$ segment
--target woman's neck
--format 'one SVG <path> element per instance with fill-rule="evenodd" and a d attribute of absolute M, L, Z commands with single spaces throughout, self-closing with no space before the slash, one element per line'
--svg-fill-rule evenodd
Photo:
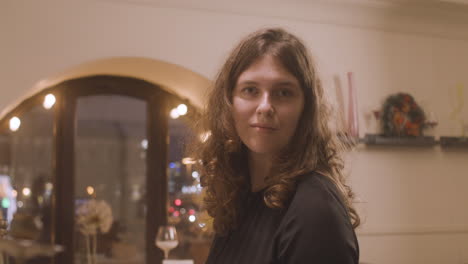
<path fill-rule="evenodd" d="M 272 156 L 265 154 L 261 154 L 249 152 L 248 158 L 251 189 L 252 193 L 258 191 L 265 187 L 265 178 L 271 173 L 272 165 Z"/>

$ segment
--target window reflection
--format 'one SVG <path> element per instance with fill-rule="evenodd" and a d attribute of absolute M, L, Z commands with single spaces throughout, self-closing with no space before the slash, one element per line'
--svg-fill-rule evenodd
<path fill-rule="evenodd" d="M 200 184 L 200 173 L 193 169 L 195 161 L 189 157 L 184 156 L 185 146 L 194 136 L 185 119 L 180 117 L 176 119 L 170 119 L 169 124 L 169 133 L 170 139 L 169 143 L 168 186 L 169 193 L 168 202 L 168 223 L 175 225 L 179 235 L 179 246 L 175 249 L 171 251 L 171 257 L 181 259 L 194 259 L 196 264 L 204 263 L 206 259 L 211 241 L 212 235 L 210 231 L 210 219 L 203 208 L 202 193 L 202 188 Z"/>
<path fill-rule="evenodd" d="M 146 202 L 145 198 L 146 168 L 146 160 L 145 149 L 142 143 L 146 138 L 146 103 L 142 100 L 121 96 L 92 96 L 79 98 L 77 106 L 77 125 L 75 145 L 75 204 L 77 228 L 75 234 L 76 241 L 75 256 L 75 263 L 87 263 L 87 255 L 94 245 L 93 238 L 95 232 L 97 241 L 96 250 L 98 263 L 145 263 Z M 101 224 L 95 227 L 88 225 L 87 219 L 96 219 Z"/>
<path fill-rule="evenodd" d="M 0 205 L 2 217 L 8 221 L 8 235 L 20 239 L 29 239 L 41 242 L 51 242 L 52 214 L 52 198 L 53 186 L 52 182 L 53 174 L 52 166 L 53 144 L 53 122 L 54 112 L 50 109 L 44 109 L 39 103 L 16 116 L 9 119 L 9 127 L 0 132 Z M 36 258 L 30 263 L 49 263 L 50 259 L 46 258 Z"/>

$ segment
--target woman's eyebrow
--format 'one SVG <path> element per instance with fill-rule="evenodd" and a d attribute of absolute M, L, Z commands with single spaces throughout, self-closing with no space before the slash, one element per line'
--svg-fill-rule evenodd
<path fill-rule="evenodd" d="M 290 80 L 283 80 L 274 84 L 274 87 L 292 88 L 300 88 L 300 84 L 297 82 Z"/>
<path fill-rule="evenodd" d="M 283 80 L 285 81 L 280 81 L 276 84 L 278 85 L 285 86 L 297 86 L 297 83 L 293 81 L 287 80 Z"/>
<path fill-rule="evenodd" d="M 257 83 L 257 82 L 250 80 L 244 80 L 239 82 L 238 81 L 237 85 L 256 85 Z"/>
<path fill-rule="evenodd" d="M 275 86 L 297 86 L 298 84 L 297 82 L 290 80 L 281 80 L 276 82 L 275 81 Z M 258 84 L 258 82 L 251 80 L 241 80 L 241 81 L 236 84 L 239 85 L 254 85 Z"/>

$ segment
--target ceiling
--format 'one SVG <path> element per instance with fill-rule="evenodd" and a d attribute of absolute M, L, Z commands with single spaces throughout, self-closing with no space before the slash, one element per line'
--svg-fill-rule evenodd
<path fill-rule="evenodd" d="M 419 5 L 424 6 L 437 4 L 440 5 L 448 4 L 455 5 L 468 5 L 468 0 L 330 0 L 328 1 L 339 3 L 365 4 L 379 4 L 396 5 L 394 4 L 403 5 Z"/>
<path fill-rule="evenodd" d="M 117 2 L 125 4 L 131 4 L 191 10 L 252 16 L 269 17 L 333 24 L 411 33 L 426 34 L 436 36 L 461 39 L 468 39 L 468 13 L 468 0 L 287 0 L 238 0 L 234 1 L 224 0 L 199 0 L 195 1 L 189 0 L 90 0 L 94 1 Z"/>

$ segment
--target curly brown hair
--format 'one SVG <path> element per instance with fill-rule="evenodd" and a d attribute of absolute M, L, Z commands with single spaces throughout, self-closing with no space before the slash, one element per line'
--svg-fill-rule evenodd
<path fill-rule="evenodd" d="M 295 191 L 297 178 L 305 173 L 316 171 L 330 178 L 342 195 L 347 207 L 354 229 L 360 224 L 360 219 L 352 203 L 354 195 L 350 187 L 345 184 L 345 178 L 342 172 L 344 165 L 340 154 L 344 148 L 336 133 L 332 132 L 328 124 L 332 112 L 324 100 L 322 87 L 312 60 L 304 44 L 295 36 L 278 27 L 256 31 L 248 36 L 233 50 L 217 75 L 199 126 L 202 131 L 209 131 L 210 136 L 203 141 L 192 146 L 192 156 L 200 161 L 201 180 L 204 187 L 204 200 L 207 211 L 214 219 L 214 229 L 219 234 L 224 234 L 236 227 L 239 217 L 242 212 L 241 201 L 244 194 L 249 191 L 250 183 L 247 162 L 247 149 L 236 133 L 232 113 L 232 93 L 238 78 L 253 62 L 265 55 L 271 55 L 278 59 L 285 68 L 297 78 L 303 91 L 305 103 L 294 135 L 288 146 L 283 150 L 275 162 L 275 173 L 268 176 L 265 180 L 267 186 L 263 194 L 266 205 L 271 208 L 284 208 Z"/>

